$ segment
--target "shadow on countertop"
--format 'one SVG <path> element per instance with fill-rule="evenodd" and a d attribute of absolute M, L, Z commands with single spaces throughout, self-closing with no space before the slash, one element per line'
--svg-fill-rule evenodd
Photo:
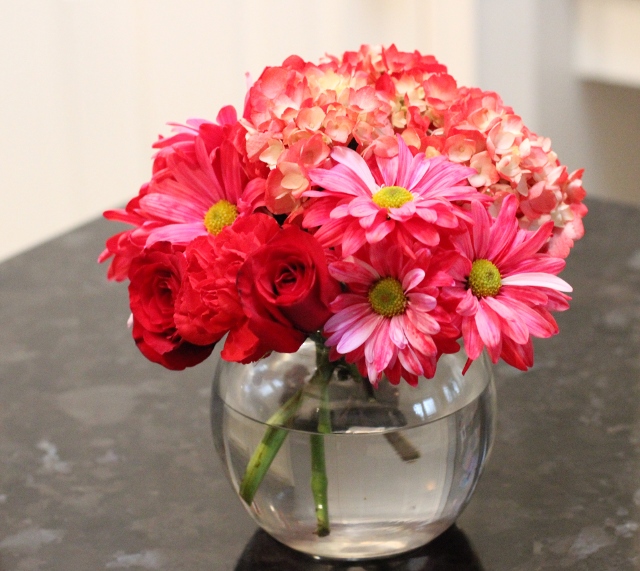
<path fill-rule="evenodd" d="M 317 560 L 286 547 L 261 530 L 257 531 L 248 543 L 237 564 L 234 571 L 408 571 L 483 571 L 483 568 L 466 535 L 454 525 L 429 544 L 405 554 L 389 558 L 372 560 L 363 562 L 345 561 Z"/>

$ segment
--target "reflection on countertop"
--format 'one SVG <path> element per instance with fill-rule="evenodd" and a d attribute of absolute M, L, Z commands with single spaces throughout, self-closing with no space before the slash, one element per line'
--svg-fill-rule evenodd
<path fill-rule="evenodd" d="M 234 571 L 389 571 L 484 571 L 468 539 L 463 532 L 454 525 L 428 545 L 403 555 L 390 558 L 358 562 L 318 560 L 297 552 L 281 544 L 262 530 L 257 531 L 246 546 Z"/>

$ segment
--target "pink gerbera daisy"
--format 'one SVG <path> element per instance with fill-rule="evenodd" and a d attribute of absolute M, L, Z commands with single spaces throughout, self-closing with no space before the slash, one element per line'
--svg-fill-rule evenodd
<path fill-rule="evenodd" d="M 310 180 L 324 190 L 305 191 L 304 196 L 315 198 L 305 213 L 303 225 L 308 228 L 320 227 L 314 235 L 326 248 L 341 245 L 343 257 L 352 255 L 366 243 L 374 244 L 395 231 L 398 242 L 404 245 L 416 240 L 427 246 L 436 246 L 440 240 L 439 229 L 457 228 L 460 218 L 467 218 L 462 210 L 451 201 L 473 201 L 486 199 L 465 181 L 470 176 L 476 174 L 475 170 L 449 161 L 441 156 L 429 159 L 422 153 L 413 156 L 402 138 L 398 136 L 398 154 L 391 158 L 375 156 L 375 166 L 373 170 L 358 153 L 346 147 L 334 147 L 331 156 L 337 164 L 330 169 L 314 169 L 309 171 Z"/>
<path fill-rule="evenodd" d="M 153 146 L 159 150 L 154 159 L 152 179 L 142 186 L 138 195 L 130 201 L 124 209 L 108 210 L 104 214 L 107 219 L 128 223 L 136 227 L 111 238 L 99 259 L 100 263 L 113 256 L 108 278 L 119 280 L 125 279 L 132 260 L 147 247 L 159 241 L 166 241 L 183 248 L 198 236 L 218 233 L 237 218 L 251 213 L 264 202 L 265 180 L 259 177 L 248 182 L 240 155 L 233 143 L 243 129 L 238 123 L 235 110 L 231 107 L 224 107 L 217 116 L 218 124 L 198 119 L 189 119 L 186 125 L 173 125 L 174 135 L 159 139 Z"/>
<path fill-rule="evenodd" d="M 433 377 L 439 351 L 433 338 L 448 326 L 448 315 L 437 306 L 438 285 L 451 284 L 451 279 L 437 267 L 427 250 L 420 250 L 410 257 L 397 245 L 389 245 L 386 241 L 370 246 L 368 256 L 361 252 L 366 259 L 352 258 L 333 263 L 329 267 L 330 274 L 347 286 L 348 292 L 338 295 L 329 308 L 335 313 L 324 326 L 327 346 L 333 347 L 332 355 L 335 359 L 344 354 L 348 362 L 357 363 L 361 371 L 367 375 L 371 383 L 377 385 L 383 371 L 394 385 L 403 377 L 414 386 L 420 376 Z M 457 338 L 458 330 L 453 330 L 450 335 Z"/>
<path fill-rule="evenodd" d="M 264 180 L 256 179 L 247 185 L 247 178 L 243 170 L 239 155 L 230 142 L 225 141 L 209 155 L 201 138 L 195 138 L 194 145 L 196 164 L 181 160 L 179 154 L 167 156 L 167 168 L 171 175 L 150 184 L 149 192 L 140 199 L 139 207 L 148 219 L 162 223 L 148 233 L 147 246 L 158 241 L 167 241 L 179 245 L 186 245 L 198 236 L 209 234 L 217 235 L 223 228 L 233 223 L 237 217 L 250 214 L 255 206 L 254 199 L 264 193 Z"/>
<path fill-rule="evenodd" d="M 471 212 L 473 223 L 468 232 L 453 237 L 454 244 L 463 257 L 463 261 L 457 268 L 458 286 L 452 289 L 445 288 L 444 296 L 451 294 L 460 298 L 457 310 L 462 319 L 461 327 L 465 348 L 470 361 L 476 359 L 485 346 L 494 364 L 501 357 L 508 363 L 524 371 L 533 365 L 532 337 L 546 338 L 558 333 L 558 327 L 549 310 L 567 310 L 569 297 L 560 292 L 572 292 L 571 286 L 556 275 L 565 267 L 565 261 L 539 252 L 548 240 L 553 228 L 553 222 L 546 223 L 535 232 L 519 229 L 516 214 L 518 203 L 514 195 L 508 195 L 504 200 L 497 218 L 493 219 L 480 204 L 472 204 Z"/>

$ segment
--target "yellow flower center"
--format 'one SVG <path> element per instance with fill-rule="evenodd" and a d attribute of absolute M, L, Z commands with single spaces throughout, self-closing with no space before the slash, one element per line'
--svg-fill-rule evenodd
<path fill-rule="evenodd" d="M 407 302 L 407 299 L 403 291 L 401 282 L 394 278 L 390 277 L 386 277 L 379 280 L 371 287 L 368 293 L 368 300 L 374 312 L 385 317 L 392 317 L 404 313 Z"/>
<path fill-rule="evenodd" d="M 373 195 L 372 199 L 375 204 L 383 208 L 398 208 L 408 202 L 413 201 L 413 195 L 405 188 L 397 186 L 388 186 L 380 189 Z"/>
<path fill-rule="evenodd" d="M 496 296 L 500 290 L 501 286 L 501 276 L 499 270 L 491 261 L 484 259 L 478 259 L 473 262 L 471 271 L 468 280 L 468 284 L 471 289 L 473 294 L 478 297 Z"/>
<path fill-rule="evenodd" d="M 206 228 L 211 234 L 216 235 L 220 233 L 223 228 L 232 224 L 236 219 L 238 215 L 238 211 L 236 206 L 226 200 L 223 199 L 214 204 L 207 212 L 204 218 L 204 224 Z"/>

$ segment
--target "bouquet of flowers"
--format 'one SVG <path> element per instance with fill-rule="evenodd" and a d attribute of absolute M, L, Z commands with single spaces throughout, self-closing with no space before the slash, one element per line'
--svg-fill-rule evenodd
<path fill-rule="evenodd" d="M 266 68 L 248 89 L 241 118 L 232 107 L 222 107 L 215 122 L 196 118 L 172 125 L 172 135 L 156 140 L 152 176 L 124 209 L 105 211 L 106 218 L 134 226 L 109 238 L 99 261 L 111 260 L 108 279 L 129 281 L 132 336 L 146 358 L 174 370 L 196 365 L 208 357 L 216 343 L 223 342 L 221 359 L 249 364 L 272 352 L 296 352 L 307 338 L 315 339 L 328 370 L 340 361 L 376 386 L 384 378 L 394 384 L 432 377 L 440 355 L 465 349 L 470 364 L 486 349 L 493 363 L 501 359 L 523 371 L 533 365 L 532 337 L 547 338 L 559 332 L 551 312 L 567 310 L 571 287 L 558 276 L 575 240 L 583 236 L 582 170 L 570 172 L 560 163 L 548 139 L 534 134 L 496 93 L 460 86 L 435 57 L 367 45 L 339 57 L 327 56 L 317 65 L 292 55 L 279 66 Z"/>

